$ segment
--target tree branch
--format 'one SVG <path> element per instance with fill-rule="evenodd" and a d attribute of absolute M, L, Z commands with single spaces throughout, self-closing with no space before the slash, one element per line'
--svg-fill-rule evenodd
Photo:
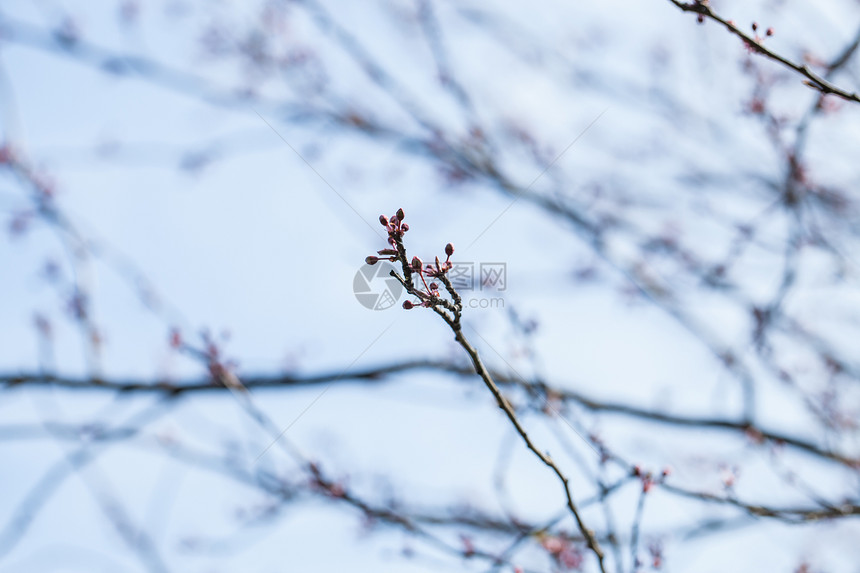
<path fill-rule="evenodd" d="M 798 64 L 764 46 L 760 39 L 749 35 L 738 28 L 735 23 L 716 14 L 710 6 L 708 0 L 695 0 L 689 3 L 678 0 L 668 0 L 684 12 L 690 12 L 698 14 L 700 23 L 706 18 L 718 23 L 731 33 L 739 37 L 750 50 L 776 62 L 804 77 L 806 85 L 823 93 L 833 95 L 851 102 L 860 103 L 860 96 L 855 92 L 849 92 L 835 85 L 823 77 L 813 72 L 804 64 Z"/>

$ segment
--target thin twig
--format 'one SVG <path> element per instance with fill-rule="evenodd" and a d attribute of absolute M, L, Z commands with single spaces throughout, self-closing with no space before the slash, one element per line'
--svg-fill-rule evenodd
<path fill-rule="evenodd" d="M 697 0 L 688 3 L 677 0 L 668 0 L 682 11 L 696 13 L 702 18 L 707 18 L 720 24 L 727 30 L 741 39 L 750 50 L 781 64 L 806 78 L 806 85 L 825 94 L 830 94 L 851 102 L 860 103 L 860 96 L 855 92 L 849 92 L 833 84 L 823 77 L 811 71 L 807 65 L 796 63 L 764 46 L 758 39 L 740 30 L 732 21 L 725 19 L 714 12 L 707 0 Z"/>
<path fill-rule="evenodd" d="M 403 235 L 409 228 L 402 229 L 403 211 L 399 210 L 397 215 L 389 221 L 382 216 L 380 220 L 389 231 L 389 242 L 397 252 L 391 257 L 400 263 L 403 276 L 392 270 L 391 275 L 399 280 L 408 293 L 421 299 L 420 305 L 428 307 L 441 317 L 452 330 L 456 341 L 467 353 L 475 370 L 495 399 L 498 406 L 505 414 L 526 446 L 541 462 L 552 470 L 562 484 L 565 494 L 567 507 L 574 519 L 588 547 L 595 554 L 601 572 L 606 573 L 603 551 L 594 533 L 587 527 L 573 498 L 569 479 L 550 456 L 536 446 L 519 420 L 511 404 L 502 393 L 477 351 L 466 338 L 462 329 L 461 319 L 463 306 L 461 298 L 446 275 L 445 266 L 440 266 L 437 258 L 435 272 L 430 264 L 426 272 L 420 260 L 416 258 L 410 264 L 403 241 Z M 421 290 L 416 287 L 412 277 L 416 273 L 420 274 L 423 281 L 425 272 L 432 273 L 432 278 L 442 282 L 452 301 L 442 298 L 436 293 Z M 449 244 L 446 248 L 450 257 L 454 247 Z M 411 302 L 405 308 L 413 308 Z"/>

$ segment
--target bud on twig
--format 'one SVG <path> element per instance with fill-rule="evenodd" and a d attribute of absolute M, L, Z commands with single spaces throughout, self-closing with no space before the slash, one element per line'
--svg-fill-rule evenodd
<path fill-rule="evenodd" d="M 405 214 L 402 208 L 399 208 L 396 213 L 396 215 L 399 221 L 403 221 L 405 217 Z"/>
<path fill-rule="evenodd" d="M 367 256 L 365 260 L 366 264 L 371 265 L 375 265 L 379 260 L 379 258 L 375 256 L 369 255 L 371 256 Z"/>
<path fill-rule="evenodd" d="M 445 248 L 445 252 L 448 257 L 452 256 L 454 252 L 454 248 L 452 244 L 448 243 Z"/>
<path fill-rule="evenodd" d="M 414 256 L 411 262 L 412 267 L 416 272 L 420 272 L 423 265 L 421 259 L 416 256 Z"/>

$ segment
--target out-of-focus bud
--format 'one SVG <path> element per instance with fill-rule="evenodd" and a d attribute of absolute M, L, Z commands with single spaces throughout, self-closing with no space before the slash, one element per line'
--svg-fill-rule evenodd
<path fill-rule="evenodd" d="M 174 349 L 180 349 L 183 345 L 183 341 L 181 333 L 178 329 L 175 328 L 171 330 L 170 337 L 170 346 Z"/>

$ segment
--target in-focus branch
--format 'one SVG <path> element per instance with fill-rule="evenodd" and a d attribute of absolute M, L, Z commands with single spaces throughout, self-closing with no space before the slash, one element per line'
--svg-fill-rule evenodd
<path fill-rule="evenodd" d="M 466 351 L 476 372 L 481 378 L 527 447 L 541 462 L 552 470 L 563 486 L 567 506 L 585 540 L 586 544 L 596 557 L 601 572 L 606 573 L 603 550 L 593 532 L 587 527 L 573 498 L 569 479 L 550 456 L 536 446 L 519 420 L 512 405 L 505 397 L 482 361 L 477 351 L 469 342 L 463 334 L 461 320 L 463 304 L 460 296 L 447 276 L 447 272 L 452 266 L 449 259 L 455 250 L 450 243 L 444 248 L 448 258 L 442 264 L 437 256 L 434 265 L 424 265 L 420 258 L 416 257 L 409 261 L 403 241 L 403 236 L 410 228 L 403 223 L 404 211 L 400 209 L 389 219 L 381 215 L 380 222 L 387 228 L 391 248 L 378 251 L 380 255 L 401 265 L 403 276 L 392 270 L 391 275 L 399 280 L 410 294 L 420 299 L 418 305 L 407 300 L 403 306 L 407 310 L 417 306 L 427 307 L 437 313 L 451 328 L 459 345 Z M 440 296 L 438 285 L 434 282 L 427 283 L 425 277 L 442 282 L 450 297 L 450 301 Z M 418 274 L 425 289 L 418 288 L 413 277 Z M 370 256 L 365 261 L 371 265 L 379 261 L 378 257 Z"/>

